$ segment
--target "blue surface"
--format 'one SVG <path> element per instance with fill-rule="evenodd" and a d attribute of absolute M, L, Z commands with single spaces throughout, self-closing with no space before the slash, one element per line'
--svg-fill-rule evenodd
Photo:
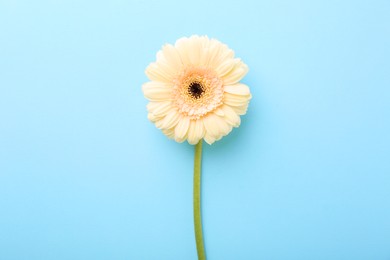
<path fill-rule="evenodd" d="M 143 71 L 163 44 L 191 34 L 206 34 L 227 43 L 251 68 L 244 81 L 251 87 L 253 98 L 241 127 L 219 142 L 204 149 L 203 179 L 203 212 L 206 249 L 209 259 L 276 259 L 319 260 L 323 259 L 390 260 L 390 1 L 233 1 L 200 1 L 189 4 L 182 1 L 2 1 L 0 7 L 0 260 L 23 259 L 196 259 L 192 214 L 192 180 L 193 148 L 187 144 L 178 144 L 169 140 L 148 121 L 141 86 L 147 79 Z"/>

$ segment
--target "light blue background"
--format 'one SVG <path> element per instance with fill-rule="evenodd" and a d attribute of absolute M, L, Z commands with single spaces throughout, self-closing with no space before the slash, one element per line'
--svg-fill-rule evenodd
<path fill-rule="evenodd" d="M 206 249 L 209 259 L 321 259 L 390 260 L 390 1 L 314 1 L 310 0 L 280 1 L 179 1 L 29 1 L 1 0 L 0 7 L 0 260 L 24 259 L 196 259 L 192 212 L 192 179 L 193 147 L 169 140 L 147 120 L 141 85 L 147 80 L 144 70 L 163 44 L 191 34 L 206 34 L 227 43 L 251 68 L 243 83 L 250 85 L 253 96 L 247 115 L 242 118 L 242 125 L 221 141 L 204 149 L 203 180 L 203 212 Z"/>

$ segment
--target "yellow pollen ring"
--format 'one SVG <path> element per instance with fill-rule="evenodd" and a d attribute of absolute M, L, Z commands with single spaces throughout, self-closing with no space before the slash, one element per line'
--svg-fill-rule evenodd
<path fill-rule="evenodd" d="M 193 119 L 197 119 L 214 110 L 222 104 L 223 96 L 223 81 L 217 77 L 215 72 L 209 69 L 201 68 L 187 68 L 180 73 L 178 77 L 174 80 L 173 95 L 172 99 L 177 108 L 180 113 Z"/>

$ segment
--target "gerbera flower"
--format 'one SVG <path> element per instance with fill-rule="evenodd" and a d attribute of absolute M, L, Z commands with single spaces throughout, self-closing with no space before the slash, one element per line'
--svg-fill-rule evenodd
<path fill-rule="evenodd" d="M 211 144 L 231 132 L 232 128 L 240 126 L 240 116 L 246 113 L 251 94 L 248 86 L 238 82 L 248 73 L 248 67 L 239 59 L 234 57 L 234 52 L 226 45 L 214 39 L 210 39 L 206 36 L 192 36 L 188 38 L 182 38 L 176 41 L 175 45 L 167 44 L 158 52 L 156 61 L 147 67 L 146 74 L 151 81 L 146 83 L 142 87 L 145 97 L 151 101 L 147 106 L 148 117 L 164 134 L 178 142 L 182 142 L 186 140 L 191 144 L 196 144 L 202 139 Z"/>

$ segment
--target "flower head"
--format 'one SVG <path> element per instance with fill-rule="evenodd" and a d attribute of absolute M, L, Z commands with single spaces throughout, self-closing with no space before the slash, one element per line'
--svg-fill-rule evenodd
<path fill-rule="evenodd" d="M 238 82 L 247 74 L 248 68 L 240 59 L 234 57 L 234 52 L 224 44 L 214 39 L 210 39 L 206 36 L 192 36 L 188 38 L 182 38 L 176 41 L 175 45 L 167 44 L 157 53 L 157 60 L 146 68 L 146 74 L 151 81 L 145 83 L 142 87 L 145 97 L 151 101 L 147 106 L 149 119 L 169 137 L 175 139 L 178 143 L 186 140 L 191 144 L 196 144 L 202 139 L 211 144 L 231 132 L 232 128 L 240 126 L 240 115 L 245 114 L 251 97 L 249 88 L 245 85 Z"/>

